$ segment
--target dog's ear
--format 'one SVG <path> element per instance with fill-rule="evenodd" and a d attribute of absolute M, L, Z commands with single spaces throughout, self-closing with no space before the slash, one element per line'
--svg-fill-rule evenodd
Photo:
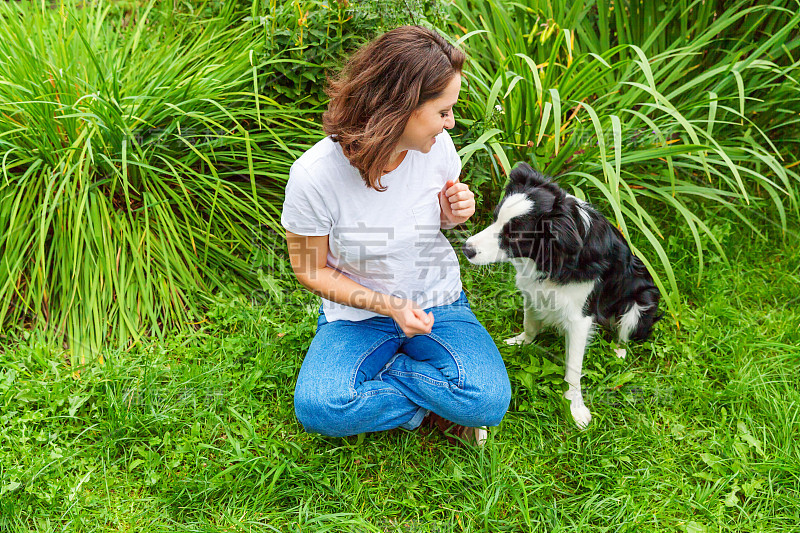
<path fill-rule="evenodd" d="M 528 163 L 519 163 L 512 169 L 509 176 L 510 180 L 510 183 L 517 185 L 524 185 L 530 172 L 534 171 Z"/>
<path fill-rule="evenodd" d="M 549 179 L 545 176 L 532 168 L 529 164 L 522 162 L 517 165 L 511 172 L 509 178 L 510 178 L 509 183 L 512 186 L 528 188 L 533 188 L 549 182 Z"/>
<path fill-rule="evenodd" d="M 565 215 L 559 215 L 549 219 L 550 225 L 550 229 L 555 246 L 559 249 L 562 254 L 567 255 L 577 254 L 581 249 L 583 245 L 583 241 L 578 230 L 576 222 L 571 216 Z"/>
<path fill-rule="evenodd" d="M 550 213 L 552 211 L 556 198 L 556 196 L 554 192 L 545 188 L 536 188 L 526 192 L 527 195 L 534 204 L 534 213 L 541 215 Z"/>

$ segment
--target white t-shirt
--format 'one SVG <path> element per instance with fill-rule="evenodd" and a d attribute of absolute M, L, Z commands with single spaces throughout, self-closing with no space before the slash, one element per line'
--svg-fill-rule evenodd
<path fill-rule="evenodd" d="M 444 129 L 428 154 L 409 149 L 398 168 L 382 176 L 381 183 L 386 189 L 383 193 L 367 187 L 357 170 L 344 155 L 340 144 L 327 137 L 315 144 L 292 165 L 285 193 L 281 222 L 286 231 L 305 236 L 329 236 L 328 265 L 356 282 L 377 292 L 415 301 L 422 308 L 450 304 L 458 299 L 462 289 L 459 266 L 455 251 L 441 231 L 438 195 L 448 179 L 457 180 L 461 170 L 461 162 L 448 132 Z M 344 305 L 323 298 L 323 310 L 327 321 L 344 320 L 358 321 L 379 315 L 373 312 Z"/>

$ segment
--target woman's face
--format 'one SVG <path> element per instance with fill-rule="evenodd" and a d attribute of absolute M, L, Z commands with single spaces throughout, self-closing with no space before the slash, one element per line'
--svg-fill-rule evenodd
<path fill-rule="evenodd" d="M 440 96 L 424 103 L 413 112 L 407 123 L 395 152 L 401 152 L 408 149 L 415 150 L 425 153 L 429 152 L 435 142 L 435 136 L 441 133 L 444 128 L 451 129 L 455 124 L 452 109 L 458 99 L 461 82 L 461 75 L 457 72 Z"/>

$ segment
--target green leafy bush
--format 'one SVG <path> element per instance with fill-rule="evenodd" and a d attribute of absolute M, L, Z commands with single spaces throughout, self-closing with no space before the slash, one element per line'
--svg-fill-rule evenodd
<path fill-rule="evenodd" d="M 256 21 L 264 30 L 264 62 L 266 66 L 260 87 L 262 92 L 282 104 L 290 105 L 312 112 L 328 104 L 324 90 L 326 77 L 337 72 L 349 54 L 379 34 L 400 25 L 426 22 L 443 24 L 447 13 L 440 1 L 418 0 L 402 3 L 386 0 L 288 0 L 264 0 L 251 3 L 251 15 L 246 20 Z"/>

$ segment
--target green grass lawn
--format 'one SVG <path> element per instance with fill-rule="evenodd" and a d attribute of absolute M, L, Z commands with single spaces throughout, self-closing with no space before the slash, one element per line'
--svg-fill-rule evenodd
<path fill-rule="evenodd" d="M 594 418 L 587 431 L 576 430 L 562 398 L 563 338 L 547 331 L 530 347 L 509 347 L 500 342 L 521 328 L 522 314 L 509 265 L 478 268 L 463 264 L 464 285 L 475 311 L 497 341 L 511 375 L 514 392 L 510 410 L 483 450 L 450 446 L 440 433 L 396 431 L 342 439 L 306 434 L 296 421 L 292 404 L 293 386 L 305 349 L 313 335 L 318 303 L 289 278 L 277 276 L 277 288 L 256 307 L 245 299 L 221 302 L 195 333 L 108 355 L 104 364 L 73 373 L 67 356 L 31 337 L 23 346 L 0 353 L 0 531 L 433 531 L 800 531 L 800 347 L 800 254 L 796 222 L 782 245 L 777 230 L 764 226 L 777 242 L 762 242 L 737 223 L 716 216 L 708 221 L 730 257 L 730 264 L 711 256 L 699 288 L 691 234 L 672 225 L 664 243 L 679 279 L 685 305 L 679 328 L 670 316 L 660 323 L 651 342 L 629 349 L 626 360 L 615 359 L 607 336 L 599 335 L 591 345 L 585 364 L 584 393 Z"/>

